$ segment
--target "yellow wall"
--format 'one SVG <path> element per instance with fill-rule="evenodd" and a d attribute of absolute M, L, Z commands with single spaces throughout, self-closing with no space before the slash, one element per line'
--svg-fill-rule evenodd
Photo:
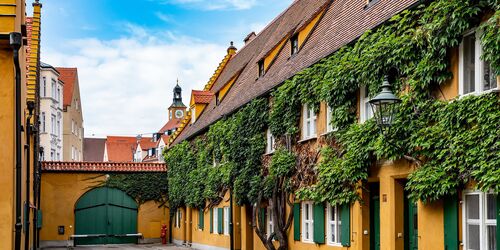
<path fill-rule="evenodd" d="M 221 89 L 220 90 L 218 94 L 217 99 L 218 97 L 220 102 L 225 96 L 232 86 L 236 80 L 238 78 L 239 74 L 235 76 Z"/>
<path fill-rule="evenodd" d="M 43 173 L 42 178 L 41 206 L 43 215 L 43 225 L 41 231 L 41 241 L 61 241 L 69 239 L 70 235 L 74 234 L 74 207 L 79 198 L 98 183 L 104 180 L 104 174 L 90 173 Z M 157 203 L 151 201 L 140 205 L 138 212 L 138 232 L 143 234 L 145 239 L 152 238 L 159 238 L 162 223 L 168 225 L 168 209 L 164 207 L 159 208 Z M 65 226 L 65 235 L 58 235 L 57 228 L 61 225 Z"/>
<path fill-rule="evenodd" d="M 278 45 L 277 45 L 265 56 L 264 61 L 264 67 L 266 73 L 268 69 L 274 61 L 276 57 L 282 49 L 284 45 L 288 40 L 289 36 L 287 36 L 283 38 Z"/>
<path fill-rule="evenodd" d="M 15 174 L 14 170 L 16 150 L 15 145 L 15 101 L 14 97 L 15 89 L 15 79 L 13 57 L 12 49 L 10 48 L 8 39 L 0 39 L 0 132 L 0 139 L 2 142 L 0 145 L 0 188 L 3 192 L 0 196 L 0 249 L 13 249 L 14 243 L 15 191 L 14 184 Z M 0 35 L 7 35 L 11 32 L 21 32 L 21 25 L 25 23 L 25 0 L 0 0 Z M 21 47 L 19 51 L 19 56 L 21 71 L 21 108 L 25 111 L 26 97 L 25 79 L 26 73 L 26 60 L 25 47 Z M 25 194 L 26 186 L 25 176 L 26 168 L 26 164 L 24 152 L 22 152 L 22 201 L 26 200 Z M 24 248 L 24 232 L 22 230 L 21 247 Z M 23 126 L 25 121 L 24 111 L 22 111 L 21 117 Z M 21 144 L 25 142 L 24 133 L 21 139 Z"/>
<path fill-rule="evenodd" d="M 301 48 L 313 30 L 316 25 L 323 15 L 323 14 L 326 10 L 327 9 L 320 11 L 314 18 L 299 31 L 298 36 L 299 48 Z"/>

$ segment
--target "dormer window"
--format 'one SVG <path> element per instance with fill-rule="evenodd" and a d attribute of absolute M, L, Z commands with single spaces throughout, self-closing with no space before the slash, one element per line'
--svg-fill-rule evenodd
<path fill-rule="evenodd" d="M 264 75 L 265 73 L 264 60 L 260 60 L 258 63 L 259 73 L 259 77 L 265 76 Z"/>
<path fill-rule="evenodd" d="M 296 34 L 292 36 L 290 40 L 291 42 L 291 55 L 294 55 L 298 53 L 299 51 L 299 47 L 298 34 Z"/>

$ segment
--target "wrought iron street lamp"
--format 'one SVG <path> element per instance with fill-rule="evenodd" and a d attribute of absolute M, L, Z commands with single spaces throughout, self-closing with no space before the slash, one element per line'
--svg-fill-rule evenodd
<path fill-rule="evenodd" d="M 388 76 L 385 76 L 382 85 L 382 89 L 380 93 L 372 99 L 369 102 L 373 111 L 374 117 L 383 134 L 390 128 L 393 122 L 396 111 L 396 106 L 402 101 L 396 96 L 395 96 L 391 90 L 391 86 L 388 80 Z"/>

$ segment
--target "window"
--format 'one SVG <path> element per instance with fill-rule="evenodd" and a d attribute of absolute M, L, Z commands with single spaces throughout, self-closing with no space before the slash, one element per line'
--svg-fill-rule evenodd
<path fill-rule="evenodd" d="M 46 77 L 43 77 L 43 78 L 42 82 L 43 80 L 42 86 L 43 84 L 42 89 L 42 97 L 46 97 Z"/>
<path fill-rule="evenodd" d="M 59 103 L 60 99 L 60 89 L 61 88 L 57 87 L 56 99 Z"/>
<path fill-rule="evenodd" d="M 333 127 L 332 122 L 332 108 L 328 105 L 327 104 L 326 121 L 327 125 L 326 123 L 327 132 L 332 132 L 337 130 L 337 129 Z"/>
<path fill-rule="evenodd" d="M 57 153 L 56 156 L 56 160 L 59 161 L 61 160 L 60 155 L 60 153 Z"/>
<path fill-rule="evenodd" d="M 340 242 L 341 237 L 340 235 L 341 231 L 340 210 L 337 206 L 333 206 L 329 204 L 327 206 L 327 243 L 330 245 L 340 246 L 341 244 L 341 240 Z"/>
<path fill-rule="evenodd" d="M 224 207 L 224 216 L 223 214 L 224 218 L 224 225 L 223 227 L 224 235 L 229 235 L 229 226 L 230 222 L 229 215 L 230 215 L 229 211 L 229 207 Z"/>
<path fill-rule="evenodd" d="M 73 119 L 71 122 L 71 130 L 74 135 L 75 132 L 75 123 Z"/>
<path fill-rule="evenodd" d="M 193 107 L 191 110 L 191 124 L 194 124 L 196 120 L 195 114 L 196 116 L 195 111 L 195 110 Z"/>
<path fill-rule="evenodd" d="M 42 112 L 41 116 L 40 120 L 41 118 L 41 132 L 44 133 L 46 132 L 46 121 L 45 112 Z"/>
<path fill-rule="evenodd" d="M 273 212 L 271 204 L 271 202 L 269 202 L 269 204 L 267 208 L 267 219 L 268 223 L 267 224 L 267 229 L 266 231 L 270 236 L 273 232 L 274 234 L 274 229 Z"/>
<path fill-rule="evenodd" d="M 497 213 L 496 194 L 490 193 L 464 191 L 463 216 L 463 229 L 464 249 L 469 250 L 484 250 L 497 249 L 496 234 L 496 227 L 497 229 L 496 219 Z"/>
<path fill-rule="evenodd" d="M 313 206 L 312 202 L 302 202 L 302 241 L 305 242 L 313 242 Z"/>
<path fill-rule="evenodd" d="M 52 135 L 56 135 L 56 119 L 55 115 L 51 115 L 51 133 Z"/>
<path fill-rule="evenodd" d="M 316 115 L 313 109 L 311 108 L 306 104 L 304 105 L 303 106 L 303 120 L 302 135 L 302 139 L 308 139 L 316 137 Z"/>
<path fill-rule="evenodd" d="M 74 150 L 75 152 L 74 146 L 71 146 L 71 159 L 74 160 L 75 160 L 75 153 Z"/>
<path fill-rule="evenodd" d="M 360 122 L 362 123 L 369 119 L 373 117 L 373 113 L 369 102 L 370 98 L 369 97 L 369 92 L 367 87 L 366 86 L 362 86 L 360 89 L 360 100 L 359 104 L 360 108 Z"/>
<path fill-rule="evenodd" d="M 175 225 L 173 225 L 177 228 L 181 228 L 181 224 L 182 214 L 180 210 L 181 209 L 177 209 L 175 215 L 175 223 L 174 221 Z"/>
<path fill-rule="evenodd" d="M 51 81 L 51 88 L 52 98 L 55 99 L 57 98 L 56 95 L 57 94 L 56 89 L 56 83 L 55 79 L 52 78 Z"/>
<path fill-rule="evenodd" d="M 169 113 L 169 119 L 172 119 L 172 110 L 170 110 Z"/>
<path fill-rule="evenodd" d="M 212 223 L 213 227 L 213 234 L 218 234 L 218 208 L 212 208 L 213 216 L 213 225 Z"/>
<path fill-rule="evenodd" d="M 258 62 L 259 73 L 259 77 L 260 77 L 264 76 L 265 72 L 264 61 L 263 59 Z"/>
<path fill-rule="evenodd" d="M 497 76 L 490 64 L 481 60 L 482 50 L 479 37 L 481 35 L 476 32 L 472 32 L 465 35 L 460 45 L 459 62 L 459 94 L 464 95 L 474 93 L 480 93 L 498 88 L 497 81 Z"/>
<path fill-rule="evenodd" d="M 269 154 L 274 152 L 275 148 L 275 139 L 271 132 L 272 131 L 268 128 L 266 131 L 266 142 L 267 140 L 266 149 L 266 154 Z"/>
<path fill-rule="evenodd" d="M 50 157 L 51 161 L 55 161 L 55 151 L 56 150 L 52 149 L 50 155 Z"/>
<path fill-rule="evenodd" d="M 60 120 L 57 120 L 57 129 L 56 127 L 57 131 L 57 135 L 60 136 L 61 135 L 60 128 Z"/>
<path fill-rule="evenodd" d="M 298 34 L 295 34 L 295 35 L 291 37 L 290 42 L 291 40 L 291 55 L 294 55 L 298 53 L 299 49 L 299 47 Z"/>

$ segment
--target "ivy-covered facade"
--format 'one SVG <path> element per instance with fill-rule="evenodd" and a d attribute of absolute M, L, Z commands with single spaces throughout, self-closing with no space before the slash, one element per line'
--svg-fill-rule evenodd
<path fill-rule="evenodd" d="M 191 244 L 200 249 L 228 249 L 233 244 L 234 249 L 500 249 L 500 205 L 498 193 L 500 189 L 500 101 L 498 93 L 500 78 L 500 2 L 493 0 L 464 1 L 459 0 L 409 1 L 319 1 L 299 0 L 294 3 L 238 52 L 231 46 L 225 59 L 205 88 L 212 96 L 212 101 L 197 105 L 196 112 L 190 112 L 172 139 L 165 156 L 168 167 L 168 198 L 173 220 L 172 234 L 175 242 Z M 394 91 L 401 101 L 389 132 L 382 134 L 377 127 L 368 101 L 380 91 L 380 85 L 385 75 L 389 76 Z"/>

